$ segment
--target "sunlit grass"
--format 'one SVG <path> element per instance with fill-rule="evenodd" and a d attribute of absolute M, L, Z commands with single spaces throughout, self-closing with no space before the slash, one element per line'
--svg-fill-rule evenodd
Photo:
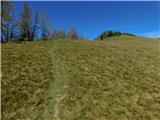
<path fill-rule="evenodd" d="M 149 39 L 125 36 L 121 36 L 102 41 L 91 42 L 89 41 L 49 41 L 17 44 L 13 43 L 2 45 L 2 119 L 34 119 L 57 120 L 113 120 L 117 119 L 128 120 L 132 119 L 141 120 L 149 120 L 160 119 L 160 45 L 159 41 Z"/>

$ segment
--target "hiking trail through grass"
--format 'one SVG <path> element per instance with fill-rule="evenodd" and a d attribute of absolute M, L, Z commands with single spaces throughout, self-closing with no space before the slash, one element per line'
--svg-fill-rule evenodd
<path fill-rule="evenodd" d="M 52 69 L 54 73 L 53 75 L 54 81 L 50 86 L 48 97 L 50 98 L 48 108 L 46 108 L 46 112 L 44 113 L 47 115 L 45 115 L 48 120 L 59 120 L 59 107 L 62 100 L 63 100 L 67 93 L 66 92 L 67 86 L 68 88 L 67 83 L 68 78 L 69 80 L 69 76 L 63 64 L 64 64 L 62 60 L 60 59 L 60 55 L 57 50 L 58 50 L 59 45 L 58 44 L 54 44 L 53 46 L 54 47 L 50 49 L 50 53 L 52 60 L 52 65 L 53 63 Z"/>
<path fill-rule="evenodd" d="M 128 120 L 132 119 L 141 120 L 145 120 L 160 119 L 160 66 L 159 49 L 160 42 L 156 40 L 126 36 L 120 36 L 118 37 L 108 38 L 108 40 L 100 41 L 60 40 L 32 42 L 20 43 L 22 44 L 9 43 L 2 45 L 2 119 L 8 120 L 13 119 L 18 120 L 22 120 L 26 119 L 31 120 L 114 120 L 123 119 Z"/>

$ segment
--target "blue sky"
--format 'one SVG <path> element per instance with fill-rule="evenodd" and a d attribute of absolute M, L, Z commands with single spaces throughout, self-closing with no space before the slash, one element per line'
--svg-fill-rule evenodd
<path fill-rule="evenodd" d="M 142 36 L 149 37 L 160 37 L 160 2 L 150 1 L 140 1 L 142 2 L 134 1 L 135 2 L 127 1 L 122 2 L 114 1 L 106 1 L 100 2 L 96 1 L 92 2 L 72 2 L 65 2 L 60 1 L 62 2 L 47 1 L 49 2 L 41 1 L 42 2 L 35 1 L 29 2 L 29 3 L 32 8 L 33 11 L 38 10 L 40 11 L 42 8 L 46 8 L 48 12 L 48 15 L 52 23 L 52 28 L 55 29 L 63 29 L 67 31 L 68 31 L 72 28 L 76 28 L 79 34 L 81 34 L 90 39 L 93 39 L 98 36 L 101 32 L 109 30 L 116 30 L 124 32 L 127 32 Z M 19 1 L 15 2 L 14 2 L 16 10 L 16 12 L 15 17 L 18 19 L 23 7 L 23 2 L 17 2 Z"/>

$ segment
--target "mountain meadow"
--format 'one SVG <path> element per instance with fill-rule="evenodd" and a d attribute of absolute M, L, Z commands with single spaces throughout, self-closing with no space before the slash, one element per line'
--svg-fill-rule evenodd
<path fill-rule="evenodd" d="M 2 97 L 1 101 L 2 105 L 2 119 L 7 120 L 39 120 L 43 119 L 48 120 L 132 120 L 156 120 L 160 119 L 160 53 L 159 40 L 138 37 L 126 35 L 119 36 L 110 37 L 104 40 L 89 41 L 79 40 L 63 40 L 59 39 L 50 41 L 39 41 L 15 43 L 16 42 L 9 42 L 5 44 L 1 44 L 1 59 L 2 79 L 1 83 L 2 91 Z"/>
<path fill-rule="evenodd" d="M 160 1 L 106 1 L 48 1 L 9 1 L 1 0 L 1 42 L 0 44 L 1 50 L 1 116 L 2 120 L 160 120 L 160 48 L 159 9 Z"/>

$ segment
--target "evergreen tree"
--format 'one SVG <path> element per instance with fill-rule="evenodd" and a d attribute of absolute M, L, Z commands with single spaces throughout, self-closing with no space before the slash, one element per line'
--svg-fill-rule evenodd
<path fill-rule="evenodd" d="M 100 36 L 95 39 L 98 40 L 103 40 L 108 38 L 109 37 L 118 36 L 122 35 L 126 35 L 135 36 L 134 34 L 126 33 L 122 33 L 118 31 L 114 31 L 116 32 L 110 30 L 106 32 L 103 32 Z"/>

